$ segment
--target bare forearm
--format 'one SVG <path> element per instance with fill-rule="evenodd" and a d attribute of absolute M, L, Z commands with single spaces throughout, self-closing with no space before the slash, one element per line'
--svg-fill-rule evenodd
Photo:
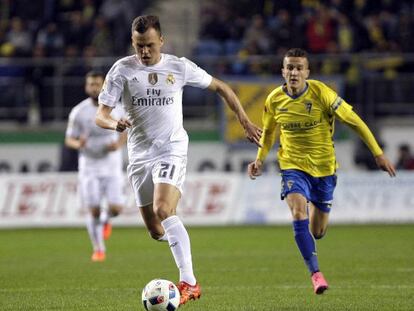
<path fill-rule="evenodd" d="M 105 105 L 104 104 L 100 104 L 97 111 L 95 118 L 95 124 L 103 128 L 108 129 L 116 130 L 117 124 L 118 121 L 113 118 L 110 114 L 113 108 Z"/>
<path fill-rule="evenodd" d="M 70 148 L 73 149 L 78 150 L 82 147 L 82 143 L 80 139 L 77 139 L 72 137 L 68 137 L 66 138 L 65 139 L 65 145 Z"/>
<path fill-rule="evenodd" d="M 104 116 L 100 114 L 97 114 L 95 120 L 96 124 L 101 127 L 107 129 L 115 130 L 116 128 L 117 122 L 118 121 L 109 116 Z"/>

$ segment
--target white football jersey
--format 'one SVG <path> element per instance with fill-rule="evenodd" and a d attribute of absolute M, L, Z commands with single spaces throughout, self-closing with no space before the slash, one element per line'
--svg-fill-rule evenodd
<path fill-rule="evenodd" d="M 118 60 L 107 74 L 103 88 L 99 97 L 99 102 L 111 107 L 115 107 L 120 98 L 132 126 L 128 133 L 128 147 L 129 163 L 132 164 L 166 154 L 182 156 L 187 154 L 188 144 L 188 136 L 183 127 L 182 100 L 183 87 L 187 85 L 200 88 L 206 88 L 211 84 L 212 76 L 192 62 L 185 58 L 180 58 L 167 54 L 161 54 L 161 59 L 157 64 L 150 66 L 143 65 L 135 54 Z"/>
<path fill-rule="evenodd" d="M 87 98 L 74 107 L 71 111 L 69 115 L 68 125 L 66 131 L 66 137 L 72 137 L 77 139 L 82 136 L 86 138 L 86 143 L 84 147 L 79 150 L 79 173 L 86 173 L 102 175 L 110 175 L 122 173 L 122 149 L 110 152 L 107 151 L 106 146 L 111 143 L 118 141 L 119 137 L 119 133 L 115 131 L 102 128 L 96 125 L 95 120 L 97 109 L 91 98 Z M 111 115 L 115 118 L 120 118 L 126 115 L 120 106 L 112 110 Z"/>

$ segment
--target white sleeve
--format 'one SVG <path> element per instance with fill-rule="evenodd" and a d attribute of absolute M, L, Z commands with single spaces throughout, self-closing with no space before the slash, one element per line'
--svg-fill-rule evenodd
<path fill-rule="evenodd" d="M 106 76 L 101 92 L 99 96 L 99 102 L 110 107 L 115 107 L 120 98 L 123 91 L 124 84 L 122 75 L 120 74 L 118 65 L 116 62 L 110 70 Z"/>
<path fill-rule="evenodd" d="M 213 77 L 209 74 L 203 69 L 199 67 L 194 63 L 186 58 L 182 57 L 181 59 L 184 62 L 185 66 L 185 81 L 184 85 L 187 85 L 200 88 L 206 88 L 211 84 Z"/>
<path fill-rule="evenodd" d="M 72 109 L 72 110 L 69 115 L 67 128 L 66 130 L 65 137 L 77 138 L 79 137 L 81 133 L 80 122 L 79 123 L 77 119 L 78 113 L 76 113 L 80 110 L 76 109 Z"/>

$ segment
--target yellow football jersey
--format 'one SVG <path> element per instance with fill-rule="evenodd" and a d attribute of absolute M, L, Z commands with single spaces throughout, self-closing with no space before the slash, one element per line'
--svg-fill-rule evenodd
<path fill-rule="evenodd" d="M 314 80 L 307 80 L 307 85 L 304 91 L 296 97 L 291 97 L 281 86 L 272 91 L 267 98 L 263 115 L 263 127 L 265 135 L 271 131 L 280 131 L 280 147 L 278 151 L 278 159 L 281 169 L 296 169 L 301 170 L 315 177 L 329 176 L 335 173 L 337 166 L 333 140 L 335 116 L 355 129 L 375 155 L 380 155 L 382 151 L 364 122 L 353 112 L 352 107 L 348 104 L 331 89 L 322 82 Z M 263 160 L 271 146 L 263 146 L 264 152 L 259 147 L 258 158 Z M 267 141 L 265 136 L 262 141 Z"/>

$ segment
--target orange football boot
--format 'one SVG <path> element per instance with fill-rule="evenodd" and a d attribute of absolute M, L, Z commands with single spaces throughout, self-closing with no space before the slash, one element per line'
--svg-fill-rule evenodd
<path fill-rule="evenodd" d="M 199 299 L 201 295 L 201 288 L 199 284 L 197 283 L 193 286 L 183 281 L 182 281 L 176 286 L 179 290 L 180 294 L 180 305 L 183 305 L 190 300 L 192 300 Z"/>
<path fill-rule="evenodd" d="M 105 261 L 106 257 L 106 256 L 105 252 L 101 251 L 95 251 L 92 255 L 91 260 L 94 262 L 101 262 Z"/>
<path fill-rule="evenodd" d="M 104 224 L 103 229 L 103 234 L 104 240 L 108 240 L 110 238 L 112 231 L 112 225 L 108 222 Z"/>

